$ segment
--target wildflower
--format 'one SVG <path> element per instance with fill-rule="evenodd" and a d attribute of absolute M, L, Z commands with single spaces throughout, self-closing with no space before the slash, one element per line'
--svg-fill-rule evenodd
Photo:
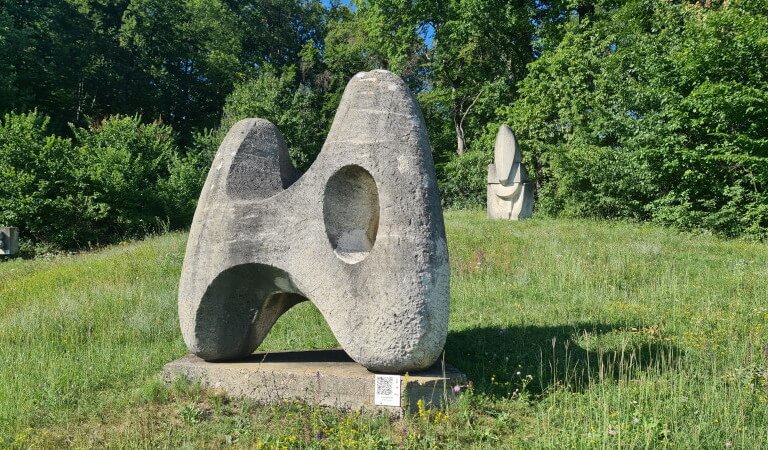
<path fill-rule="evenodd" d="M 517 371 L 516 374 L 517 376 L 521 376 L 521 371 Z"/>
<path fill-rule="evenodd" d="M 634 424 L 638 424 L 640 423 L 640 419 L 638 417 L 634 417 L 632 420 L 633 425 Z"/>
<path fill-rule="evenodd" d="M 462 390 L 462 386 L 457 384 L 457 385 L 454 386 L 453 389 L 454 394 L 460 394 Z"/>
<path fill-rule="evenodd" d="M 417 402 L 418 413 L 419 417 L 423 418 L 429 416 L 429 413 L 427 409 L 423 400 L 424 399 L 419 399 Z"/>
<path fill-rule="evenodd" d="M 316 435 L 315 436 L 316 440 L 321 440 L 325 438 L 325 433 L 324 435 L 323 431 L 317 431 Z"/>
<path fill-rule="evenodd" d="M 618 433 L 617 432 L 614 428 L 609 426 L 607 433 L 610 436 L 614 436 Z"/>
<path fill-rule="evenodd" d="M 727 448 L 731 448 L 733 447 L 733 443 L 730 441 L 726 441 L 725 443 L 725 447 Z"/>

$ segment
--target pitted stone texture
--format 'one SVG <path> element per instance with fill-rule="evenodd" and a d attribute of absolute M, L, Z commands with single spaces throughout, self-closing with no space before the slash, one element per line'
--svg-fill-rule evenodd
<path fill-rule="evenodd" d="M 373 371 L 397 373 L 429 367 L 440 355 L 446 338 L 449 309 L 449 266 L 444 227 L 430 147 L 420 109 L 402 79 L 384 70 L 357 74 L 347 86 L 323 149 L 310 169 L 302 176 L 290 165 L 285 144 L 277 128 L 267 120 L 249 119 L 237 123 L 228 133 L 216 155 L 201 194 L 190 233 L 180 285 L 179 310 L 182 332 L 189 351 L 206 360 L 225 360 L 246 357 L 256 349 L 279 316 L 295 304 L 309 299 L 317 306 L 341 345 L 354 360 Z"/>
<path fill-rule="evenodd" d="M 512 131 L 507 125 L 502 125 L 497 134 L 494 150 L 494 162 L 488 166 L 487 187 L 487 208 L 489 218 L 515 220 L 530 218 L 532 214 L 534 199 L 533 184 L 528 182 L 527 172 L 521 162 L 522 158 L 517 140 Z"/>

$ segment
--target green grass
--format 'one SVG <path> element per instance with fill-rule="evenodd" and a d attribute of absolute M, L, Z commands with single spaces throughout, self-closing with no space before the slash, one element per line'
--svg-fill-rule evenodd
<path fill-rule="evenodd" d="M 556 448 L 581 447 L 766 448 L 768 435 L 768 364 L 761 349 L 768 343 L 768 245 L 695 236 L 654 227 L 610 222 L 535 220 L 518 223 L 486 220 L 480 212 L 447 212 L 446 219 L 452 270 L 452 312 L 446 359 L 466 373 L 473 383 L 444 414 L 428 411 L 399 420 L 293 404 L 266 407 L 227 399 L 181 382 L 167 388 L 158 377 L 163 364 L 186 352 L 177 327 L 176 292 L 186 235 L 174 233 L 89 254 L 45 260 L 11 261 L 0 265 L 0 447 L 219 447 L 229 444 L 248 447 L 407 447 Z M 304 303 L 280 319 L 261 349 L 331 348 L 336 342 L 314 306 Z"/>

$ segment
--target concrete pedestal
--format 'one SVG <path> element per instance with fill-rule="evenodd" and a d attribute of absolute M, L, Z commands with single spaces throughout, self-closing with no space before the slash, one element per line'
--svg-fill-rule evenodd
<path fill-rule="evenodd" d="M 207 362 L 190 354 L 164 366 L 164 378 L 169 382 L 180 376 L 199 383 L 206 388 L 223 391 L 225 395 L 234 398 L 245 398 L 264 403 L 297 400 L 316 405 L 329 406 L 345 410 L 380 411 L 399 416 L 406 411 L 416 411 L 419 399 L 428 407 L 435 408 L 441 407 L 454 398 L 453 386 L 466 383 L 466 376 L 454 368 L 439 362 L 427 370 L 399 376 L 400 384 L 400 406 L 382 406 L 375 401 L 376 375 L 355 362 L 342 350 L 312 350 L 287 352 L 257 353 L 246 359 L 226 362 Z"/>

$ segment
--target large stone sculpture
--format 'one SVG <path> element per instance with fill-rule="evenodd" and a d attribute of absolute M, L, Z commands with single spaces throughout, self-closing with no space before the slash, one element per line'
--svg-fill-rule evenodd
<path fill-rule="evenodd" d="M 494 162 L 488 165 L 487 186 L 487 209 L 489 218 L 498 219 L 520 220 L 531 217 L 533 208 L 533 184 L 529 183 L 525 169 L 521 162 L 521 155 L 516 137 L 510 128 L 506 125 L 502 125 L 497 134 L 494 149 Z"/>
<path fill-rule="evenodd" d="M 291 164 L 282 135 L 271 122 L 260 119 L 244 119 L 232 127 L 218 150 L 203 189 L 190 232 L 180 284 L 179 313 L 184 340 L 192 353 L 208 361 L 236 359 L 253 353 L 280 315 L 298 303 L 309 299 L 318 307 L 342 347 L 354 360 L 370 370 L 395 373 L 428 368 L 440 355 L 446 338 L 449 309 L 449 267 L 443 219 L 428 138 L 420 108 L 401 79 L 385 70 L 357 74 L 348 84 L 324 146 L 311 168 L 302 175 Z"/>

